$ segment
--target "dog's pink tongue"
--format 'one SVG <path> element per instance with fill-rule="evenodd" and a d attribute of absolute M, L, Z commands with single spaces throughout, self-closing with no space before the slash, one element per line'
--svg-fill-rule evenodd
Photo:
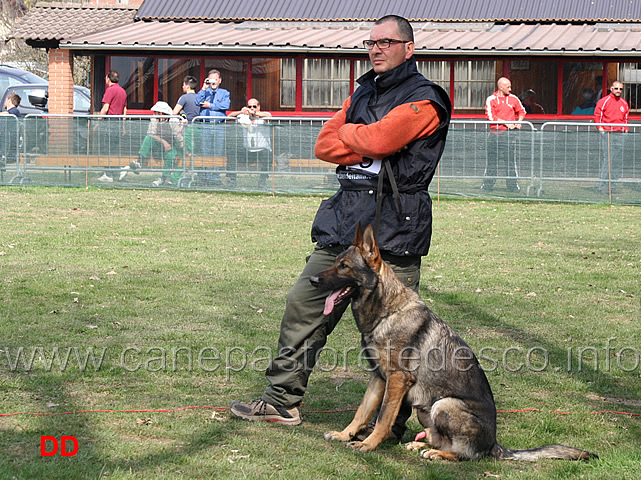
<path fill-rule="evenodd" d="M 425 438 L 426 437 L 426 433 L 427 432 L 423 431 L 417 434 L 415 438 L 415 441 L 418 441 Z"/>
<path fill-rule="evenodd" d="M 325 305 L 323 313 L 325 315 L 329 315 L 333 310 L 335 303 L 335 301 L 338 297 L 341 291 L 340 289 L 334 291 L 327 297 L 325 301 Z"/>

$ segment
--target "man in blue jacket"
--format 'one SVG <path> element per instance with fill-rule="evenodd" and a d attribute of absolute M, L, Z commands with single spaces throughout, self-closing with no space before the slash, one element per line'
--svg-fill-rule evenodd
<path fill-rule="evenodd" d="M 226 116 L 226 111 L 230 109 L 230 92 L 220 87 L 222 80 L 221 74 L 217 69 L 210 70 L 201 90 L 197 93 L 195 102 L 200 108 L 199 116 L 212 117 L 212 120 L 205 120 L 201 125 L 201 133 L 200 137 L 201 145 L 201 155 L 209 157 L 209 156 L 220 157 L 224 156 L 225 148 L 224 125 L 220 123 Z M 218 185 L 221 183 L 220 174 L 214 173 L 207 173 L 203 175 L 204 181 L 210 185 Z"/>

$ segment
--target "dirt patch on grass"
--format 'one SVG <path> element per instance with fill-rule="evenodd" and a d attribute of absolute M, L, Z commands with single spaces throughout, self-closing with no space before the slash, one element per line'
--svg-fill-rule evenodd
<path fill-rule="evenodd" d="M 0 432 L 4 431 L 5 432 L 12 432 L 24 430 L 23 429 L 22 421 L 18 418 L 21 415 L 12 416 L 2 417 L 2 421 L 0 423 Z"/>
<path fill-rule="evenodd" d="M 611 403 L 628 406 L 628 407 L 632 407 L 641 408 L 641 400 L 632 400 L 620 398 L 610 397 L 604 397 L 593 394 L 589 394 L 585 396 L 591 400 L 596 400 Z"/>

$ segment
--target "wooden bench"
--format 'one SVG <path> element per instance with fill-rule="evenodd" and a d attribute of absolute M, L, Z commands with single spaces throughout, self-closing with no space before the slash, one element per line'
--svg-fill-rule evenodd
<path fill-rule="evenodd" d="M 313 159 L 298 159 L 290 159 L 288 160 L 290 168 L 318 169 L 324 170 L 327 169 L 334 171 L 337 165 L 326 162 L 315 158 Z"/>
<path fill-rule="evenodd" d="M 48 154 L 44 155 L 34 155 L 34 164 L 39 167 L 60 167 L 68 169 L 103 168 L 120 168 L 129 165 L 131 160 L 138 160 L 133 156 L 125 156 L 117 157 L 113 156 L 83 155 L 68 154 L 64 155 Z M 330 172 L 335 171 L 336 165 L 322 161 L 318 159 L 290 158 L 286 160 L 287 167 L 285 171 L 292 170 L 295 174 L 296 170 Z M 186 169 L 203 170 L 218 168 L 224 170 L 227 166 L 227 158 L 222 156 L 208 157 L 196 155 L 187 159 Z M 163 168 L 163 164 L 159 159 L 150 158 L 146 166 L 150 168 Z M 183 157 L 177 157 L 175 166 L 179 168 L 183 166 Z M 248 166 L 256 167 L 255 161 Z"/>
<path fill-rule="evenodd" d="M 129 165 L 130 160 L 135 160 L 135 157 L 103 157 L 95 155 L 62 155 L 49 154 L 45 155 L 36 155 L 34 162 L 36 166 L 43 167 L 47 166 L 54 167 L 66 167 L 71 168 L 76 167 L 80 168 L 101 167 L 120 167 Z"/>
<path fill-rule="evenodd" d="M 313 171 L 316 170 L 324 171 L 328 170 L 332 172 L 336 169 L 336 165 L 329 163 L 323 161 L 315 158 L 311 159 L 292 158 L 287 160 L 288 169 L 296 171 L 296 169 L 301 169 Z M 193 156 L 193 169 L 209 169 L 214 168 L 225 169 L 227 166 L 227 157 L 213 157 Z M 248 166 L 256 167 L 256 163 L 252 161 Z M 186 166 L 190 167 L 189 159 Z"/>
<path fill-rule="evenodd" d="M 50 154 L 46 155 L 35 155 L 35 166 L 42 167 L 85 168 L 118 168 L 129 165 L 132 160 L 137 160 L 137 157 L 131 156 L 113 157 L 115 156 L 81 155 L 55 155 Z M 156 159 L 149 159 L 148 167 L 155 168 L 163 168 L 162 162 Z M 182 157 L 177 157 L 176 162 L 177 166 L 181 167 L 183 161 Z"/>

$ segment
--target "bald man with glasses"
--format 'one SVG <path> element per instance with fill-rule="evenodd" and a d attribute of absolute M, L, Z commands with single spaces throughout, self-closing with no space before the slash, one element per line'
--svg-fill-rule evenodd
<path fill-rule="evenodd" d="M 271 128 L 265 124 L 265 118 L 272 117 L 271 113 L 261 111 L 260 103 L 255 97 L 248 100 L 247 105 L 238 111 L 230 112 L 227 116 L 238 118 L 238 122 L 243 128 L 243 145 L 246 150 L 246 158 L 248 166 L 255 163 L 258 170 L 260 172 L 258 184 L 259 189 L 265 188 L 267 184 L 270 160 L 272 159 Z M 237 177 L 235 173 L 228 173 L 227 177 L 229 181 L 228 186 L 235 187 L 237 182 Z M 228 168 L 233 169 L 238 168 L 235 161 L 233 166 L 228 163 Z"/>
<path fill-rule="evenodd" d="M 404 18 L 390 14 L 376 21 L 364 46 L 368 51 L 372 69 L 360 78 L 357 90 L 345 100 L 341 109 L 321 129 L 315 144 L 315 157 L 337 166 L 336 174 L 340 187 L 337 193 L 321 203 L 312 226 L 311 236 L 316 245 L 295 285 L 289 292 L 281 324 L 277 355 L 267 368 L 266 375 L 269 385 L 261 397 L 251 402 L 232 401 L 231 415 L 250 421 L 265 421 L 297 426 L 302 420 L 300 407 L 311 372 L 331 333 L 347 308 L 347 304 L 337 306 L 327 315 L 323 314 L 327 293 L 312 287 L 310 277 L 331 266 L 338 255 L 352 244 L 357 224 L 375 226 L 382 257 L 406 285 L 418 292 L 422 256 L 428 254 L 432 230 L 432 204 L 428 189 L 444 149 L 451 115 L 451 102 L 445 91 L 419 74 L 414 56 L 414 39 L 412 25 Z M 405 403 L 388 437 L 400 441 L 405 430 L 405 422 L 411 414 L 411 405 Z M 355 438 L 365 438 L 375 426 L 371 423 L 360 432 L 355 432 Z"/>
<path fill-rule="evenodd" d="M 614 81 L 610 88 L 610 93 L 597 102 L 594 113 L 594 124 L 620 124 L 618 125 L 597 125 L 597 129 L 601 132 L 601 156 L 600 181 L 597 188 L 598 192 L 603 194 L 616 193 L 616 187 L 612 182 L 618 180 L 622 169 L 624 142 L 625 138 L 624 133 L 628 132 L 628 128 L 621 124 L 628 124 L 629 106 L 627 101 L 622 98 L 623 84 L 619 81 Z"/>

